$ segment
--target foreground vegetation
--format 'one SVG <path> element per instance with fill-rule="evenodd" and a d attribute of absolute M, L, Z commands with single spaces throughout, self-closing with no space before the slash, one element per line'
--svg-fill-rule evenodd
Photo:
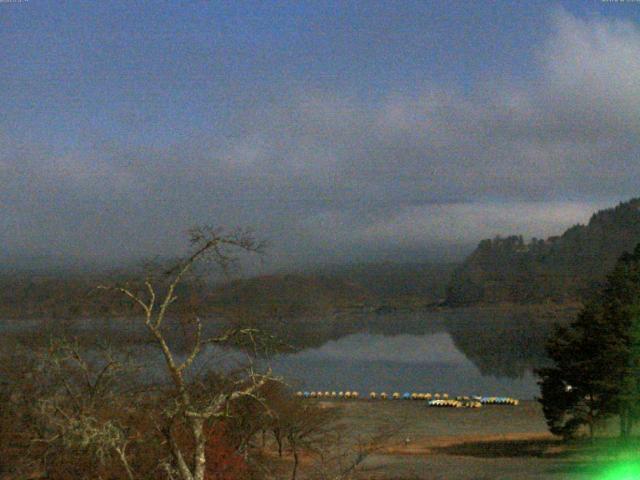
<path fill-rule="evenodd" d="M 207 335 L 197 311 L 198 302 L 190 301 L 175 313 L 174 323 L 181 329 L 170 328 L 169 314 L 183 293 L 196 291 L 197 281 L 207 260 L 227 271 L 237 259 L 237 253 L 261 253 L 262 245 L 248 232 L 239 231 L 229 234 L 205 226 L 191 231 L 192 253 L 169 268 L 149 268 L 145 276 L 137 281 L 122 280 L 98 287 L 114 300 L 128 302 L 137 315 L 125 316 L 123 322 L 140 324 L 147 340 L 130 348 L 111 339 L 68 338 L 54 332 L 46 342 L 24 337 L 21 345 L 7 338 L 0 351 L 0 479 L 46 478 L 53 479 L 143 479 L 200 480 L 274 477 L 280 464 L 271 457 L 292 457 L 290 477 L 295 480 L 301 456 L 313 454 L 319 457 L 318 478 L 348 478 L 372 449 L 372 441 L 343 444 L 336 423 L 335 409 L 326 409 L 296 401 L 281 380 L 256 367 L 253 359 L 287 347 L 251 326 L 235 325 L 216 335 Z M 240 360 L 225 364 L 219 348 L 231 346 L 244 354 Z M 191 282 L 192 289 L 181 288 Z"/>
<path fill-rule="evenodd" d="M 584 426 L 588 427 L 589 433 L 593 438 L 596 424 L 612 416 L 620 418 L 620 435 L 624 440 L 630 436 L 633 425 L 640 417 L 638 402 L 640 398 L 640 243 L 633 252 L 623 254 L 609 275 L 601 292 L 585 305 L 575 321 L 569 325 L 558 328 L 548 341 L 547 352 L 554 365 L 540 370 L 541 400 L 551 433 L 573 438 Z"/>
<path fill-rule="evenodd" d="M 3 480 L 32 478 L 63 479 L 206 479 L 297 478 L 301 463 L 314 471 L 305 478 L 350 478 L 369 454 L 375 450 L 379 437 L 374 433 L 358 435 L 341 425 L 340 410 L 297 400 L 278 379 L 255 384 L 244 369 L 223 375 L 211 372 L 183 384 L 190 398 L 182 401 L 173 381 L 143 382 L 139 376 L 150 371 L 129 357 L 112 349 L 91 347 L 59 339 L 51 342 L 47 349 L 15 349 L 12 355 L 3 355 L 0 364 L 3 379 L 0 391 L 0 476 Z M 193 417 L 198 421 L 194 430 Z M 188 402 L 188 410 L 181 402 Z"/>

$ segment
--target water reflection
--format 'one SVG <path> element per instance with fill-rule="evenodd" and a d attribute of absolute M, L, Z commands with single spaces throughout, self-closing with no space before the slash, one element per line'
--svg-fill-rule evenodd
<path fill-rule="evenodd" d="M 467 309 L 378 314 L 355 312 L 343 312 L 328 318 L 271 321 L 259 326 L 298 348 L 296 353 L 277 356 L 271 360 L 274 370 L 302 388 L 333 390 L 337 389 L 382 390 L 447 391 L 454 394 L 490 393 L 528 397 L 538 393 L 532 369 L 545 364 L 544 343 L 554 322 L 565 322 L 576 313 L 572 309 L 542 313 L 540 309 Z M 149 339 L 138 321 L 80 321 L 65 325 L 65 331 L 73 335 L 126 340 L 130 346 Z M 30 322 L 21 324 L 25 334 L 36 329 L 40 335 L 45 331 L 62 332 L 61 325 L 50 323 L 37 325 Z M 15 323 L 0 322 L 0 330 L 7 341 L 7 334 L 19 331 Z M 223 327 L 219 320 L 208 319 L 206 329 L 210 334 Z M 241 359 L 230 355 L 229 364 L 240 363 Z M 176 324 L 175 338 L 181 338 L 180 327 Z"/>
<path fill-rule="evenodd" d="M 457 349 L 448 333 L 440 333 L 425 335 L 401 334 L 391 337 L 378 334 L 365 333 L 353 334 L 336 341 L 331 341 L 318 348 L 305 350 L 295 356 L 317 360 L 325 358 L 347 361 L 351 360 L 364 362 L 369 361 L 412 363 L 416 364 L 425 363 L 464 364 L 468 362 L 467 358 Z"/>
<path fill-rule="evenodd" d="M 568 321 L 575 312 L 570 309 L 549 313 L 534 309 L 521 308 L 509 311 L 502 309 L 460 309 L 436 312 L 416 312 L 404 314 L 369 315 L 351 315 L 347 318 L 338 317 L 321 322 L 298 323 L 279 333 L 302 350 L 295 354 L 277 357 L 274 361 L 275 370 L 304 388 L 329 389 L 443 391 L 458 393 L 492 393 L 532 398 L 538 392 L 532 370 L 545 364 L 544 343 L 554 324 Z"/>
<path fill-rule="evenodd" d="M 475 365 L 460 353 L 451 355 L 449 359 L 444 361 L 428 358 L 424 360 L 413 358 L 409 360 L 401 359 L 371 359 L 368 354 L 351 356 L 344 354 L 334 356 L 311 350 L 292 355 L 278 357 L 272 360 L 272 365 L 276 373 L 281 375 L 296 388 L 326 390 L 357 390 L 363 392 L 374 391 L 445 392 L 456 395 L 461 394 L 488 394 L 517 396 L 523 398 L 530 398 L 537 394 L 537 389 L 533 375 L 529 371 L 517 379 L 482 375 Z M 355 344 L 366 345 L 372 340 L 369 334 L 357 334 L 335 343 L 338 350 L 343 341 L 352 349 Z M 432 336 L 414 337 L 412 343 L 420 341 L 426 346 L 440 346 Z"/>

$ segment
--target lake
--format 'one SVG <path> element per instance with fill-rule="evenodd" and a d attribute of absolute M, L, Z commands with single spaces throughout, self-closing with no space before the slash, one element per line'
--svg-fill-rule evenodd
<path fill-rule="evenodd" d="M 522 377 L 510 377 L 485 374 L 456 347 L 450 335 L 446 333 L 419 335 L 401 334 L 391 338 L 376 334 L 360 333 L 353 334 L 336 341 L 331 341 L 319 348 L 311 348 L 295 354 L 275 357 L 271 363 L 275 373 L 286 378 L 288 383 L 300 390 L 354 390 L 367 394 L 371 391 L 402 392 L 446 392 L 450 394 L 513 396 L 520 398 L 532 398 L 538 392 L 535 380 L 530 370 L 523 372 Z"/>
<path fill-rule="evenodd" d="M 539 393 L 533 369 L 545 365 L 544 343 L 555 321 L 564 324 L 571 316 L 571 311 L 541 315 L 537 310 L 522 308 L 512 312 L 501 309 L 474 309 L 470 308 L 435 312 L 391 313 L 383 315 L 348 315 L 297 327 L 286 332 L 293 344 L 303 344 L 302 349 L 294 354 L 281 355 L 272 359 L 271 364 L 275 372 L 283 376 L 295 389 L 328 391 L 353 390 L 366 394 L 371 391 L 401 392 L 446 392 L 452 395 L 487 395 L 533 398 Z"/>
<path fill-rule="evenodd" d="M 275 321 L 268 326 L 274 335 L 297 347 L 295 353 L 281 354 L 261 362 L 264 368 L 268 364 L 295 389 L 331 391 L 354 390 L 366 395 L 371 391 L 402 392 L 446 392 L 452 395 L 512 396 L 519 398 L 533 398 L 539 393 L 533 369 L 545 364 L 544 343 L 555 321 L 564 322 L 572 315 L 565 311 L 542 315 L 537 310 L 522 308 L 516 310 L 467 308 L 436 311 L 374 313 L 344 312 L 323 318 Z M 130 339 L 144 334 L 139 322 L 118 320 L 85 321 L 65 322 L 64 329 L 70 335 L 81 333 L 86 337 Z M 49 333 L 62 331 L 56 320 L 45 322 L 0 322 L 0 330 L 5 338 L 13 333 L 35 330 L 40 335 L 44 324 Z M 211 365 L 225 364 L 231 367 L 241 365 L 244 357 L 228 350 L 210 349 L 197 366 L 201 371 Z M 155 376 L 163 365 L 155 348 L 137 346 L 135 352 L 150 367 L 150 375 Z"/>

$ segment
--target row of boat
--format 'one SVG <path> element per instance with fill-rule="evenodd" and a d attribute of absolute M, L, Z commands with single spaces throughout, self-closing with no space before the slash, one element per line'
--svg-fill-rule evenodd
<path fill-rule="evenodd" d="M 482 406 L 482 402 L 472 400 L 468 401 L 459 400 L 455 399 L 442 399 L 438 400 L 432 400 L 427 403 L 431 407 L 437 407 L 460 408 L 479 408 Z"/>
<path fill-rule="evenodd" d="M 371 400 L 397 400 L 401 399 L 406 400 L 424 400 L 428 401 L 430 406 L 443 407 L 466 407 L 477 408 L 483 405 L 519 405 L 519 400 L 511 397 L 463 396 L 452 398 L 446 393 L 429 393 L 407 392 L 403 393 L 395 392 L 388 394 L 385 392 L 370 392 L 368 398 Z M 297 391 L 296 396 L 300 398 L 323 399 L 335 399 L 356 400 L 360 398 L 359 392 L 355 391 Z"/>
<path fill-rule="evenodd" d="M 358 391 L 340 391 L 338 392 L 334 391 L 328 392 L 330 391 L 321 392 L 323 391 L 303 391 L 305 392 L 299 391 L 296 394 L 297 397 L 304 398 L 316 398 L 339 399 L 358 399 L 360 395 Z"/>

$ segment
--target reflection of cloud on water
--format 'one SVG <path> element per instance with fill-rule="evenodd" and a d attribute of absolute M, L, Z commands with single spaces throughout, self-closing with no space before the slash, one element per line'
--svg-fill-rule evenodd
<path fill-rule="evenodd" d="M 417 363 L 468 364 L 469 360 L 456 348 L 449 334 L 445 333 L 418 336 L 403 334 L 391 337 L 382 335 L 362 334 L 355 334 L 347 336 L 335 341 L 330 341 L 318 348 L 306 350 L 294 355 L 299 359 L 316 359 L 362 361 L 384 361 L 406 363 Z"/>
<path fill-rule="evenodd" d="M 529 370 L 527 352 L 530 341 L 541 342 L 533 332 L 540 331 L 541 325 L 522 322 L 495 322 L 495 315 L 491 312 L 492 318 L 473 317 L 457 323 L 449 322 L 450 334 L 436 329 L 427 322 L 393 322 L 393 318 L 374 327 L 383 333 L 353 333 L 297 353 L 278 355 L 271 359 L 256 359 L 256 370 L 263 371 L 269 366 L 291 386 L 300 389 L 379 391 L 437 391 L 461 394 L 509 395 L 524 398 L 531 398 L 538 393 L 535 378 Z M 212 371 L 236 372 L 246 368 L 252 361 L 247 355 L 236 350 L 209 345 L 202 352 L 189 371 L 190 376 L 200 376 Z M 159 349 L 153 344 L 135 342 L 121 346 L 122 354 L 127 355 L 140 368 L 139 377 L 150 383 L 167 381 L 166 365 Z M 102 324 L 100 329 L 90 333 L 103 340 L 122 338 L 122 322 L 111 329 Z M 4 327 L 11 324 L 0 319 L 0 341 L 8 351 L 12 342 L 10 333 L 20 333 Z M 27 328 L 21 323 L 23 329 L 36 331 L 42 325 L 36 322 Z M 175 361 L 183 361 L 186 355 L 182 352 L 176 354 Z M 75 327 L 66 333 L 71 333 L 83 330 Z M 125 336 L 136 332 L 125 330 Z M 402 328 L 413 333 L 400 333 Z M 453 337 L 462 350 L 456 348 Z M 519 375 L 512 373 L 514 367 Z"/>

